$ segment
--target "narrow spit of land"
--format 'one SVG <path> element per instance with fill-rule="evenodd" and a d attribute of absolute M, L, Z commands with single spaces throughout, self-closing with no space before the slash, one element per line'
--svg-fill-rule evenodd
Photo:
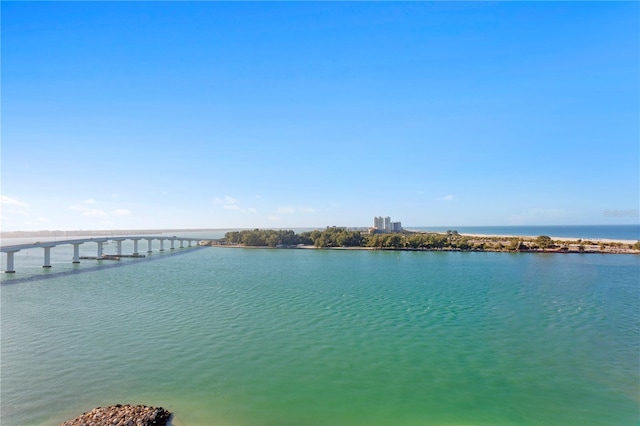
<path fill-rule="evenodd" d="M 577 238 L 562 238 L 543 235 L 526 237 L 522 236 L 481 235 L 461 234 L 455 230 L 439 233 L 403 231 L 399 233 L 371 233 L 337 227 L 329 227 L 324 230 L 318 230 L 297 234 L 292 230 L 263 230 L 259 229 L 227 232 L 223 239 L 206 241 L 200 244 L 214 246 L 239 247 L 301 248 L 354 249 L 385 250 L 436 251 L 522 252 L 537 253 L 601 253 L 624 254 L 640 254 L 640 241 L 601 239 L 593 240 Z"/>

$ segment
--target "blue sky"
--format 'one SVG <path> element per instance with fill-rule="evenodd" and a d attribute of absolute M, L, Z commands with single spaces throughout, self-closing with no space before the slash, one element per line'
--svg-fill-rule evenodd
<path fill-rule="evenodd" d="M 71 2 L 2 2 L 2 230 L 370 226 L 374 215 L 388 215 L 410 226 L 638 223 L 640 179 L 640 4 L 636 2 L 393 3 Z"/>

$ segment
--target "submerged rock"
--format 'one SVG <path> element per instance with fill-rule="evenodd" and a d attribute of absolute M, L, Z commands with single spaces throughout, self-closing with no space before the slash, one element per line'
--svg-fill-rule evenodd
<path fill-rule="evenodd" d="M 163 408 L 159 407 L 152 407 L 141 405 L 122 405 L 119 404 L 107 407 L 99 407 L 87 412 L 72 420 L 62 423 L 61 426 L 162 426 L 166 426 L 172 414 Z"/>

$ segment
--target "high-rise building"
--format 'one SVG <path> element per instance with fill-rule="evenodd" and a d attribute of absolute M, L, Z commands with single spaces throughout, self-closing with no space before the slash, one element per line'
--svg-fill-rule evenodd
<path fill-rule="evenodd" d="M 382 231 L 384 230 L 384 219 L 381 217 L 374 217 L 374 225 L 373 225 L 377 230 Z"/>
<path fill-rule="evenodd" d="M 391 222 L 391 217 L 384 217 L 380 216 L 378 217 L 374 217 L 374 222 L 373 226 L 377 232 L 400 232 L 402 229 L 401 222 Z"/>

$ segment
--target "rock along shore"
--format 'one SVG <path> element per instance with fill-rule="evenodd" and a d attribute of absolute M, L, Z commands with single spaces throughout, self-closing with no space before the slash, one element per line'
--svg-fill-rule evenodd
<path fill-rule="evenodd" d="M 142 405 L 116 405 L 105 407 L 99 407 L 87 412 L 72 420 L 62 423 L 61 426 L 166 426 L 172 414 L 168 411 L 161 407 L 153 407 Z"/>

